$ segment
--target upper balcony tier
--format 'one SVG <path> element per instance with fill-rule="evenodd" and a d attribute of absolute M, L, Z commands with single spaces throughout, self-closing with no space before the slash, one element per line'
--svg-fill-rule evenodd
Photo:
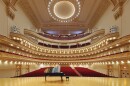
<path fill-rule="evenodd" d="M 67 36 L 67 38 L 63 37 L 67 40 L 58 40 L 58 37 L 57 39 L 49 38 L 50 37 L 52 37 L 48 35 L 48 37 L 44 36 L 40 35 L 37 33 L 33 31 L 25 29 L 24 32 L 24 34 L 29 35 L 27 36 L 33 37 L 42 41 L 45 42 L 45 41 L 49 43 L 54 43 L 63 44 L 67 44 L 68 43 L 69 44 L 74 43 L 85 42 L 85 41 L 93 38 L 98 37 L 105 34 L 105 30 L 104 29 L 98 30 L 90 34 L 89 32 L 89 34 L 74 36 L 76 37 L 70 37 L 70 40 Z M 59 39 L 64 38 L 62 37 L 60 38 Z"/>
<path fill-rule="evenodd" d="M 72 40 L 77 39 L 90 35 L 92 33 L 86 32 L 78 34 L 64 34 L 56 35 L 47 33 L 43 32 L 45 33 L 37 33 L 40 35 L 47 38 L 59 40 Z"/>

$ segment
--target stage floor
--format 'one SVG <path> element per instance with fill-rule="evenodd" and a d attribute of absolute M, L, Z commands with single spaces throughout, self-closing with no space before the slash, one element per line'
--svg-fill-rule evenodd
<path fill-rule="evenodd" d="M 0 78 L 0 86 L 130 86 L 130 78 L 110 78 L 94 77 L 70 77 L 70 80 L 68 81 L 67 82 L 64 76 L 64 79 L 63 77 L 64 81 L 59 80 L 62 78 L 58 77 L 47 77 L 47 81 L 46 82 L 44 77 L 25 77 L 23 78 Z"/>

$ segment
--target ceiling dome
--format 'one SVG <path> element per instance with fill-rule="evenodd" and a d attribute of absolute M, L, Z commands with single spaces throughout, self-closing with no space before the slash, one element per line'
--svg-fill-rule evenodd
<path fill-rule="evenodd" d="M 72 21 L 79 16 L 81 8 L 80 7 L 80 1 L 78 0 L 72 0 L 74 1 L 70 0 L 50 0 L 48 4 L 48 11 L 50 16 L 55 20 L 61 22 L 71 22 Z"/>
<path fill-rule="evenodd" d="M 61 1 L 57 2 L 54 6 L 54 14 L 58 17 L 62 19 L 67 19 L 73 16 L 75 12 L 75 7 L 71 2 L 67 1 Z"/>

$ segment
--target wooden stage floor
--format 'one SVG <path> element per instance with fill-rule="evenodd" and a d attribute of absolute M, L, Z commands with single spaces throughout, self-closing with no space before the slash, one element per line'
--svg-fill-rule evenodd
<path fill-rule="evenodd" d="M 0 78 L 0 86 L 130 86 L 130 78 L 110 78 L 94 77 L 70 77 L 70 80 L 68 81 L 67 82 L 64 76 L 63 80 L 64 78 L 64 81 L 62 81 L 61 82 L 60 77 L 47 77 L 47 81 L 46 82 L 44 77 L 28 77 L 30 78 L 25 77 L 23 78 Z"/>

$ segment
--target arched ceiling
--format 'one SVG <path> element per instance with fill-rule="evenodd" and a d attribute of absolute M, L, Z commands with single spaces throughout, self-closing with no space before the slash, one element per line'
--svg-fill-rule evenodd
<path fill-rule="evenodd" d="M 36 27 L 41 28 L 47 30 L 45 29 L 56 30 L 67 30 L 65 29 L 72 30 L 80 30 L 78 29 L 85 30 L 87 28 L 92 28 L 96 23 L 105 11 L 109 5 L 109 0 L 79 0 L 80 2 L 81 8 L 80 15 L 71 22 L 65 23 L 56 21 L 49 15 L 48 10 L 48 5 L 50 0 L 19 0 L 19 4 L 22 8 L 24 11 L 28 16 Z M 76 4 L 75 1 L 77 0 L 66 0 L 71 2 L 75 5 Z M 59 1 L 63 1 L 61 0 L 56 0 Z"/>

